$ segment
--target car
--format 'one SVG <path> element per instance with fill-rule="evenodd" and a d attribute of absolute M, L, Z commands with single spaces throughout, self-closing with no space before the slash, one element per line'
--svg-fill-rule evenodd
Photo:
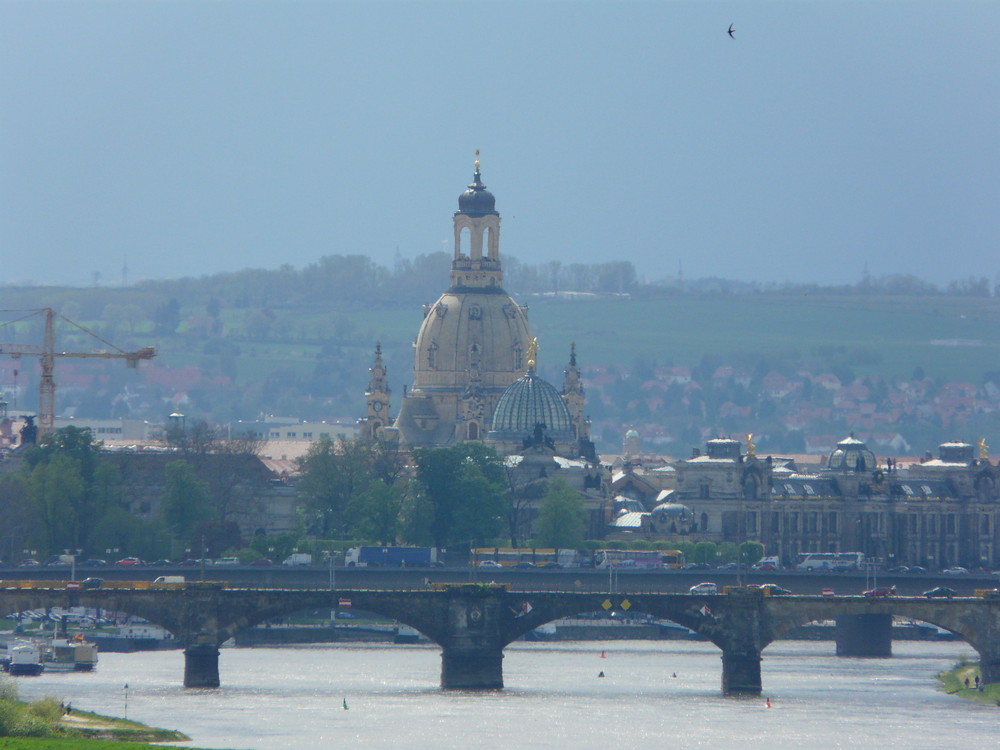
<path fill-rule="evenodd" d="M 941 574 L 950 575 L 964 575 L 969 573 L 969 569 L 959 566 L 955 566 L 943 570 Z"/>
<path fill-rule="evenodd" d="M 772 583 L 764 583 L 758 587 L 767 595 L 773 596 L 782 595 L 792 595 L 791 591 Z"/>
<path fill-rule="evenodd" d="M 501 568 L 502 566 L 497 562 L 493 560 L 483 560 L 479 562 L 478 567 L 483 568 Z"/>
<path fill-rule="evenodd" d="M 28 558 L 20 561 L 17 566 L 18 567 L 26 568 L 29 567 L 38 567 L 42 565 L 39 561 L 32 558 Z"/>
<path fill-rule="evenodd" d="M 741 566 L 736 562 L 729 562 L 718 566 L 717 570 L 723 571 L 734 570 L 738 570 Z"/>
<path fill-rule="evenodd" d="M 923 591 L 923 596 L 930 598 L 951 598 L 957 595 L 957 592 L 952 588 L 944 586 L 938 586 L 924 592 Z"/>
<path fill-rule="evenodd" d="M 707 570 L 713 568 L 710 564 L 703 562 L 692 562 L 686 564 L 682 566 L 681 570 Z"/>
<path fill-rule="evenodd" d="M 127 557 L 116 561 L 115 565 L 122 567 L 136 567 L 143 566 L 144 562 L 140 558 L 136 557 Z"/>
<path fill-rule="evenodd" d="M 256 560 L 250 563 L 251 566 L 258 567 L 262 567 L 271 566 L 274 564 L 272 560 L 268 558 L 264 557 Z"/>
<path fill-rule="evenodd" d="M 776 571 L 777 567 L 775 563 L 771 561 L 766 561 L 758 564 L 754 566 L 754 569 L 759 571 L 766 572 L 771 572 Z"/>
<path fill-rule="evenodd" d="M 89 577 L 84 579 L 82 583 L 82 589 L 100 589 L 103 584 L 103 579 L 96 577 Z"/>
<path fill-rule="evenodd" d="M 886 572 L 896 574 L 905 574 L 910 572 L 910 568 L 905 565 L 898 565 L 891 568 Z"/>
<path fill-rule="evenodd" d="M 927 573 L 927 568 L 920 566 L 910 566 L 908 572 L 910 574 L 914 574 L 921 575 Z"/>
<path fill-rule="evenodd" d="M 713 582 L 703 582 L 690 587 L 689 593 L 694 594 L 718 594 L 718 585 Z"/>
<path fill-rule="evenodd" d="M 52 555 L 44 564 L 45 566 L 52 567 L 70 567 L 70 559 L 63 559 L 69 556 L 59 555 Z"/>
<path fill-rule="evenodd" d="M 214 565 L 219 566 L 238 566 L 241 564 L 238 557 L 221 557 L 215 561 Z"/>
<path fill-rule="evenodd" d="M 94 558 L 86 560 L 82 563 L 82 567 L 105 567 L 108 565 L 107 561 L 103 559 Z"/>
<path fill-rule="evenodd" d="M 826 598 L 830 598 L 835 597 L 835 593 L 834 589 L 830 588 L 822 588 L 821 595 Z"/>
<path fill-rule="evenodd" d="M 151 567 L 172 567 L 174 563 L 170 560 L 166 559 L 160 559 L 148 564 Z"/>
<path fill-rule="evenodd" d="M 863 591 L 863 596 L 867 598 L 884 598 L 892 596 L 896 593 L 896 589 L 894 585 L 889 587 L 884 586 L 878 587 Z"/>
<path fill-rule="evenodd" d="M 515 564 L 513 567 L 523 569 L 530 568 L 532 569 L 536 567 L 533 563 L 526 561 L 522 561 Z"/>
<path fill-rule="evenodd" d="M 565 566 L 557 562 L 550 561 L 540 564 L 542 565 L 537 566 L 541 568 L 552 569 L 561 569 Z"/>

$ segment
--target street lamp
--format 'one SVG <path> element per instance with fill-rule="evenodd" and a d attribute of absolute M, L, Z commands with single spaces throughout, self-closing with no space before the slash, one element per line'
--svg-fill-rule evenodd
<path fill-rule="evenodd" d="M 83 549 L 64 549 L 65 553 L 71 557 L 71 575 L 70 580 L 76 581 L 76 568 L 77 556 L 82 553 Z"/>

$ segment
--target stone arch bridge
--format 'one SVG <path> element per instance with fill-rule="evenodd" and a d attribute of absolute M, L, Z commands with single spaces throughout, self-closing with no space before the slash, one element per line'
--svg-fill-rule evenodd
<path fill-rule="evenodd" d="M 0 615 L 51 607 L 85 606 L 139 615 L 169 630 L 185 647 L 185 687 L 219 687 L 219 646 L 238 631 L 291 612 L 336 607 L 341 598 L 350 598 L 353 607 L 387 616 L 414 628 L 442 647 L 441 685 L 445 688 L 492 689 L 503 688 L 503 648 L 533 629 L 557 619 L 600 609 L 639 612 L 671 621 L 695 631 L 721 649 L 723 693 L 759 693 L 761 689 L 761 656 L 765 647 L 797 626 L 819 620 L 838 621 L 838 655 L 890 655 L 892 615 L 928 622 L 960 636 L 978 652 L 984 681 L 1000 681 L 1000 599 L 972 598 L 938 599 L 903 597 L 868 599 L 863 597 L 767 596 L 759 589 L 731 589 L 728 593 L 715 595 L 645 593 L 545 592 L 512 591 L 504 584 L 450 584 L 434 590 L 237 589 L 206 581 L 175 588 L 72 590 L 49 588 L 0 589 Z"/>

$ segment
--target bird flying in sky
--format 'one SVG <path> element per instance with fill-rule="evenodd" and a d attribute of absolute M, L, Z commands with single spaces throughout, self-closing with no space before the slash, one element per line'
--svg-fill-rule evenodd
<path fill-rule="evenodd" d="M 728 30 L 728 33 L 730 37 L 734 39 L 735 38 L 734 33 L 734 24 L 731 24 Z"/>

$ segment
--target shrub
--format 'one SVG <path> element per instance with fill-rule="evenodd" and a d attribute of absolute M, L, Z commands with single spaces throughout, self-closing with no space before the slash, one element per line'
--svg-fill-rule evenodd
<path fill-rule="evenodd" d="M 16 681 L 8 676 L 0 674 L 0 701 L 16 701 L 18 696 L 18 690 Z"/>
<path fill-rule="evenodd" d="M 33 715 L 47 722 L 58 722 L 63 714 L 63 708 L 59 701 L 50 696 L 33 702 L 28 705 L 28 711 Z"/>

